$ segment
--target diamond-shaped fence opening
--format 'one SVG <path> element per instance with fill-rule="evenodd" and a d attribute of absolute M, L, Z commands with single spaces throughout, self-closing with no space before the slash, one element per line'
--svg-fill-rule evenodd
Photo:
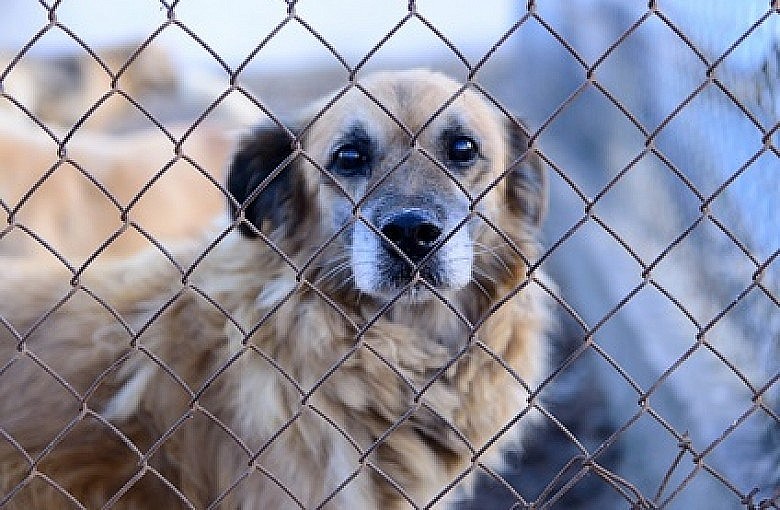
<path fill-rule="evenodd" d="M 780 4 L 756 0 L 743 4 L 669 1 L 540 3 L 397 2 L 391 5 L 303 0 L 218 5 L 192 0 L 82 6 L 44 0 L 0 7 L 0 109 L 0 508 L 664 508 L 780 508 L 780 341 L 778 83 Z M 421 95 L 430 74 L 401 73 L 390 88 L 373 71 L 430 67 L 453 77 Z M 550 206 L 537 199 L 545 192 L 538 165 L 546 167 Z M 543 228 L 532 225 L 547 210 Z"/>

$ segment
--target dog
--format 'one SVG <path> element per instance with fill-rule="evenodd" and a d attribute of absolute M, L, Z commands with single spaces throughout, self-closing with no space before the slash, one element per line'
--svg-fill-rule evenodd
<path fill-rule="evenodd" d="M 401 508 L 450 505 L 480 472 L 493 473 L 501 464 L 501 449 L 519 439 L 534 414 L 539 383 L 545 373 L 545 333 L 548 323 L 542 271 L 533 265 L 540 252 L 536 236 L 545 211 L 546 180 L 540 160 L 522 127 L 475 90 L 429 70 L 374 73 L 312 107 L 294 123 L 261 125 L 241 141 L 230 164 L 227 185 L 231 214 L 226 229 L 211 233 L 204 249 L 172 256 L 155 249 L 129 260 L 90 265 L 82 269 L 0 266 L 0 504 L 15 508 L 105 507 L 120 508 Z"/>
<path fill-rule="evenodd" d="M 233 143 L 213 118 L 191 131 L 180 122 L 165 122 L 166 134 L 150 123 L 122 94 L 147 107 L 159 100 L 168 104 L 181 103 L 172 56 L 153 43 L 135 55 L 137 47 L 132 45 L 101 48 L 97 53 L 105 68 L 88 53 L 43 57 L 26 54 L 16 62 L 13 55 L 0 53 L 0 70 L 14 60 L 3 89 L 7 96 L 0 100 L 0 214 L 5 228 L 0 229 L 0 256 L 27 257 L 63 257 L 76 266 L 92 256 L 127 256 L 160 241 L 165 246 L 191 238 L 224 210 L 224 198 L 210 180 L 222 181 L 224 162 Z M 112 73 L 120 75 L 116 85 L 119 90 L 92 111 L 92 107 L 112 90 Z"/>
<path fill-rule="evenodd" d="M 221 180 L 224 162 L 234 144 L 217 126 L 202 126 L 193 132 L 182 146 L 181 157 L 175 153 L 174 144 L 158 131 L 150 129 L 119 135 L 81 129 L 66 145 L 67 156 L 60 161 L 57 144 L 38 131 L 0 117 L 0 216 L 10 218 L 14 227 L 0 231 L 0 256 L 48 258 L 53 256 L 39 239 L 45 240 L 50 249 L 76 265 L 97 252 L 102 256 L 125 257 L 153 245 L 148 236 L 165 245 L 183 243 L 201 233 L 204 225 L 216 220 L 224 210 L 224 196 L 209 180 Z"/>

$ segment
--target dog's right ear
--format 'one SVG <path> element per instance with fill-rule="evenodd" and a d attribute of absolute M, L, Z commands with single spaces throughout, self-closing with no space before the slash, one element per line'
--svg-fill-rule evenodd
<path fill-rule="evenodd" d="M 234 200 L 229 201 L 233 219 L 239 218 L 242 209 L 244 220 L 239 225 L 240 232 L 247 237 L 256 237 L 258 231 L 269 232 L 282 225 L 290 225 L 296 222 L 296 218 L 291 217 L 293 209 L 292 204 L 296 181 L 300 176 L 296 175 L 293 155 L 295 142 L 294 135 L 278 126 L 260 126 L 242 139 L 230 166 L 227 182 L 227 187 Z"/>

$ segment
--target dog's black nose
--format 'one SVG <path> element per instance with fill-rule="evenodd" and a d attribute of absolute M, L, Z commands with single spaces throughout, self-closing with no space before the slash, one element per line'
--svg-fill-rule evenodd
<path fill-rule="evenodd" d="M 438 226 L 422 211 L 408 210 L 393 216 L 381 229 L 382 233 L 413 262 L 417 262 L 428 254 L 435 245 L 443 230 Z M 395 251 L 390 247 L 391 252 Z"/>

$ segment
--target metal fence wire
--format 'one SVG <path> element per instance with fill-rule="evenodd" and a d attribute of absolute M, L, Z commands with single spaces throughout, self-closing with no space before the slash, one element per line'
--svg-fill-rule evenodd
<path fill-rule="evenodd" d="M 780 509 L 778 445 L 778 358 L 770 353 L 768 376 L 759 380 L 718 343 L 719 328 L 727 317 L 758 298 L 775 318 L 780 309 L 777 287 L 767 277 L 780 252 L 776 243 L 767 255 L 753 253 L 735 228 L 722 220 L 713 204 L 760 160 L 770 160 L 776 186 L 779 154 L 777 118 L 767 123 L 720 74 L 723 64 L 757 31 L 780 18 L 780 2 L 773 0 L 749 27 L 712 59 L 665 10 L 664 2 L 651 0 L 636 19 L 595 59 L 586 58 L 544 14 L 541 2 L 529 1 L 508 28 L 479 59 L 469 58 L 426 13 L 424 2 L 409 1 L 406 12 L 364 57 L 354 64 L 300 12 L 303 1 L 285 0 L 287 13 L 240 65 L 232 66 L 177 14 L 186 1 L 158 0 L 162 18 L 154 31 L 115 65 L 57 15 L 65 1 L 38 0 L 48 20 L 23 47 L 13 49 L 0 70 L 1 107 L 30 120 L 48 141 L 48 167 L 27 169 L 36 173 L 27 190 L 11 200 L 0 188 L 1 245 L 32 240 L 40 252 L 64 269 L 71 288 L 60 301 L 41 311 L 34 324 L 17 331 L 15 317 L 0 316 L 4 356 L 0 361 L 0 386 L 13 386 L 15 367 L 32 362 L 42 378 L 50 378 L 80 404 L 80 408 L 40 452 L 27 452 L 10 427 L 0 427 L 0 444 L 26 460 L 26 476 L 0 487 L 0 507 L 13 508 L 25 493 L 47 487 L 61 493 L 63 508 L 114 507 L 144 476 L 157 476 L 184 507 L 194 507 L 180 481 L 166 479 L 149 461 L 195 415 L 235 437 L 229 426 L 197 400 L 203 389 L 188 389 L 191 402 L 170 427 L 152 438 L 148 449 L 135 445 L 125 433 L 89 405 L 91 395 L 111 373 L 121 369 L 126 357 L 108 364 L 86 393 L 76 391 L 69 381 L 50 366 L 29 338 L 75 295 L 89 293 L 129 334 L 128 346 L 166 372 L 171 380 L 189 388 L 177 372 L 137 340 L 180 295 L 175 295 L 143 324 L 129 326 L 107 300 L 83 285 L 81 279 L 126 232 L 139 234 L 147 245 L 167 258 L 182 280 L 182 290 L 201 292 L 244 335 L 249 336 L 227 308 L 187 281 L 198 266 L 239 225 L 236 220 L 215 236 L 192 263 L 182 264 L 170 247 L 134 215 L 135 207 L 180 162 L 189 164 L 224 199 L 229 195 L 221 178 L 185 148 L 188 141 L 229 99 L 239 97 L 273 120 L 280 118 L 264 97 L 245 82 L 246 71 L 280 32 L 293 25 L 310 34 L 324 47 L 342 78 L 336 98 L 353 89 L 365 90 L 361 81 L 376 55 L 410 24 L 422 25 L 456 57 L 462 87 L 451 100 L 471 89 L 508 115 L 508 108 L 481 80 L 482 72 L 515 35 L 532 27 L 548 34 L 555 45 L 580 67 L 581 83 L 540 122 L 529 123 L 530 147 L 546 164 L 550 177 L 577 199 L 579 216 L 546 245 L 513 295 L 536 285 L 549 297 L 556 315 L 567 323 L 552 334 L 571 338 L 569 348 L 551 355 L 552 365 L 507 429 L 530 413 L 541 416 L 506 472 L 497 472 L 482 463 L 483 445 L 473 445 L 471 465 L 423 506 L 434 506 L 474 473 L 482 477 L 471 500 L 458 503 L 464 508 L 680 508 L 685 495 L 701 478 L 716 482 L 722 489 L 719 502 L 706 502 L 710 508 Z M 222 90 L 179 135 L 125 87 L 125 77 L 163 35 L 176 30 L 210 55 L 221 69 Z M 654 126 L 601 80 L 599 71 L 635 34 L 651 23 L 665 27 L 701 65 L 694 87 Z M 121 200 L 97 172 L 73 155 L 72 145 L 86 125 L 116 99 L 122 99 L 167 139 L 169 156 L 129 200 Z M 641 146 L 630 161 L 592 194 L 539 140 L 585 95 L 595 93 L 641 134 Z M 109 84 L 66 130 L 58 131 L 7 84 L 44 37 L 54 32 L 68 36 L 101 70 Z M 707 190 L 656 143 L 695 103 L 712 90 L 722 94 L 761 140 L 756 149 L 719 184 Z M 660 161 L 666 174 L 687 190 L 693 210 L 686 225 L 659 251 L 648 258 L 599 207 L 648 158 Z M 595 320 L 584 319 L 565 294 L 566 282 L 557 274 L 559 288 L 547 283 L 537 274 L 582 231 L 595 226 L 620 247 L 639 267 L 621 298 Z M 78 263 L 55 242 L 20 219 L 33 200 L 66 166 L 71 167 L 109 202 L 119 225 Z M 601 344 L 601 335 L 640 294 L 650 289 L 659 294 L 684 318 L 688 347 L 665 361 L 665 369 L 652 380 L 639 380 L 633 370 Z M 79 501 L 59 479 L 46 472 L 46 460 L 81 422 L 96 419 L 133 453 L 131 475 L 124 486 L 103 502 Z M 734 297 L 704 320 L 684 294 L 657 274 L 694 234 L 706 226 L 749 264 L 753 274 L 742 280 Z M 658 403 L 662 388 L 703 354 L 715 359 L 741 384 L 740 402 L 730 402 L 740 413 L 703 443 L 677 427 Z M 583 415 L 610 416 L 611 427 L 593 442 L 580 438 L 578 429 L 561 416 L 565 409 L 547 402 L 543 396 L 587 358 L 601 360 L 622 386 L 628 385 L 634 406 L 617 410 L 585 408 Z M 640 483 L 623 472 L 613 457 L 618 448 L 632 448 L 625 435 L 648 422 L 670 440 L 656 447 L 666 467 L 662 477 Z M 768 439 L 752 458 L 740 458 L 735 452 L 731 471 L 712 459 L 733 437 L 758 419 Z M 538 466 L 528 451 L 545 458 L 545 446 L 571 453 L 563 465 L 545 466 L 543 482 L 531 490 L 523 482 Z M 378 470 L 364 451 L 360 466 L 319 503 L 323 507 L 365 471 Z M 266 237 L 271 249 L 287 260 L 300 283 L 318 292 L 316 281 L 306 281 L 306 268 Z M 247 471 L 243 476 L 275 476 L 263 466 L 261 452 L 247 448 Z M 298 386 L 303 408 L 322 383 L 349 361 L 353 349 L 309 389 Z M 215 489 L 212 508 L 222 507 L 242 478 Z M 285 505 L 304 507 L 296 488 L 275 480 L 289 497 Z M 379 473 L 410 507 L 420 507 L 390 476 Z M 236 359 L 222 360 L 206 385 L 233 369 Z M 754 484 L 734 472 L 750 466 L 760 466 Z M 323 409 L 314 410 L 342 435 L 347 434 Z M 391 375 L 401 376 L 392 361 L 376 353 Z M 299 412 L 282 425 L 279 435 L 302 417 Z M 412 409 L 387 431 L 388 436 L 412 414 Z M 579 383 L 579 398 L 588 393 L 587 378 Z M 767 342 L 780 342 L 778 331 L 768 331 Z M 270 352 L 259 354 L 281 371 Z M 356 333 L 356 345 L 370 325 Z M 503 428 L 488 444 L 507 432 Z M 556 215 L 554 200 L 549 215 Z M 76 218 L 87 225 L 91 218 Z M 470 334 L 477 337 L 479 325 Z"/>

